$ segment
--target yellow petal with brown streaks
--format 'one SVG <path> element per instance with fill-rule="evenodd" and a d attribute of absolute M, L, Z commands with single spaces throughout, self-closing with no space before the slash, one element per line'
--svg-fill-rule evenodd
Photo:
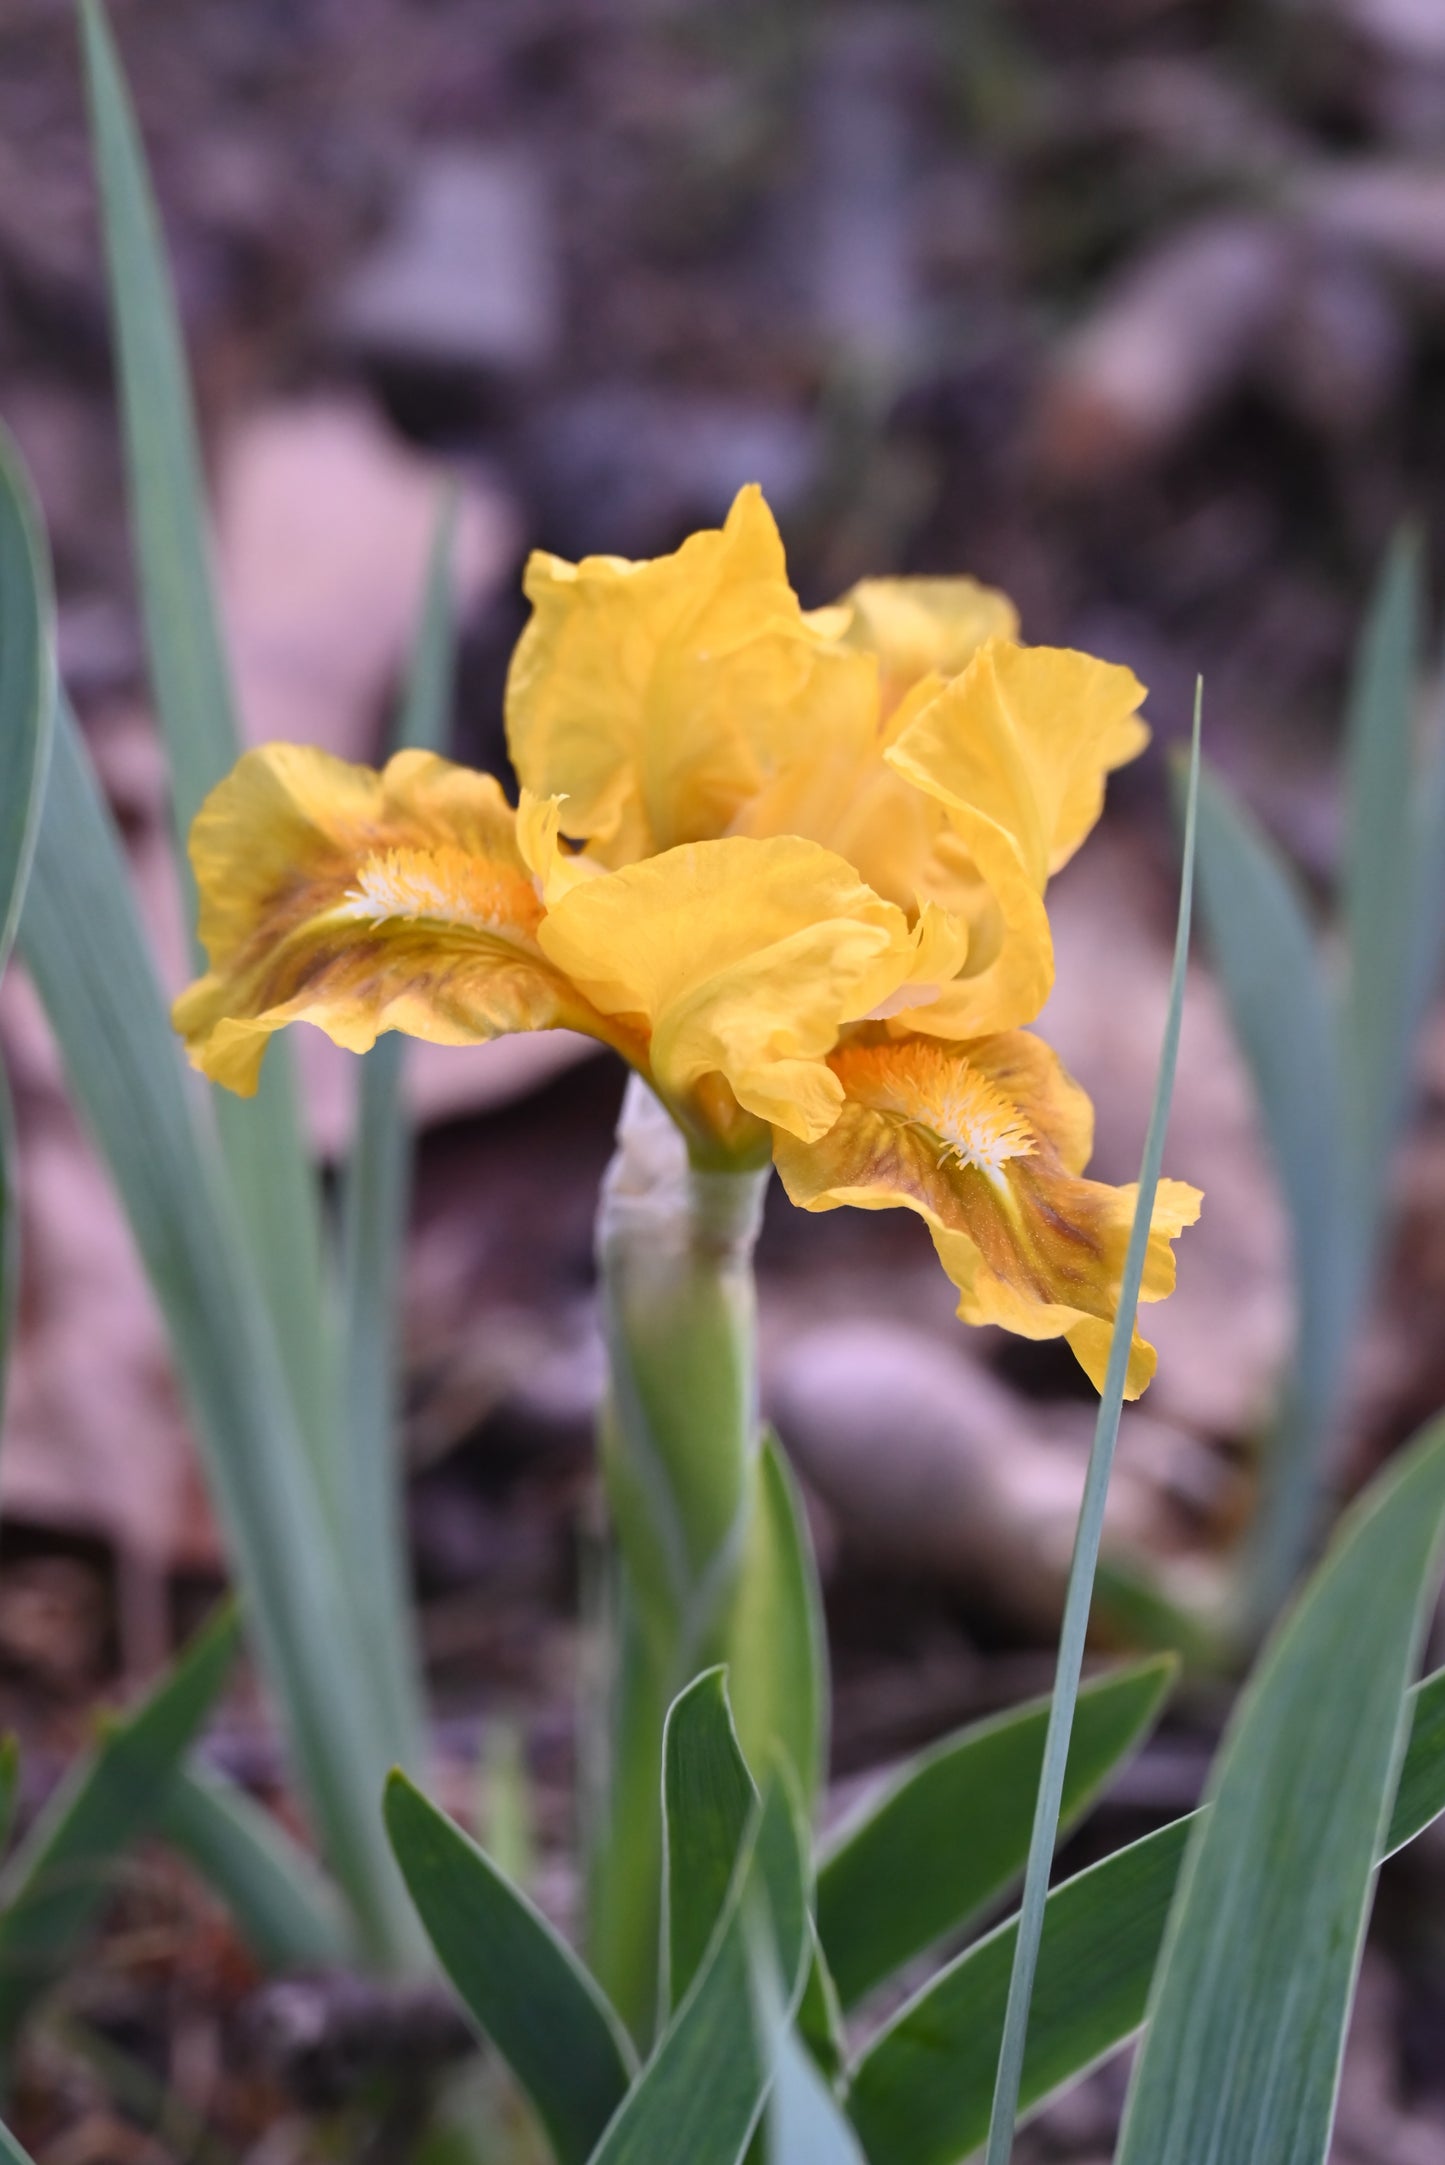
<path fill-rule="evenodd" d="M 826 1135 L 807 1144 L 779 1135 L 775 1159 L 791 1199 L 806 1209 L 907 1207 L 925 1218 L 947 1273 L 960 1291 L 960 1317 L 1037 1338 L 1065 1337 L 1097 1383 L 1117 1306 L 1135 1192 L 1082 1178 L 1092 1141 L 1092 1113 L 1087 1099 L 1043 1041 L 1020 1031 L 962 1044 L 860 1031 L 841 1045 L 829 1063 L 844 1092 L 844 1107 Z M 1198 1191 L 1172 1180 L 1159 1186 L 1141 1298 L 1163 1299 L 1173 1285 L 1172 1238 L 1198 1214 Z M 1152 1374 L 1153 1352 L 1136 1333 L 1128 1390 L 1135 1396 Z"/>
<path fill-rule="evenodd" d="M 270 1034 L 294 1021 L 311 1022 L 349 1050 L 365 1051 L 383 1030 L 396 1030 L 444 1044 L 472 1043 L 514 1031 L 567 1026 L 615 1036 L 545 959 L 536 941 L 543 905 L 516 843 L 515 817 L 494 780 L 420 751 L 398 753 L 381 774 L 306 746 L 272 745 L 248 753 L 209 796 L 193 824 L 189 850 L 200 894 L 200 933 L 212 967 L 175 1002 L 174 1019 L 196 1067 L 243 1095 L 254 1091 Z"/>

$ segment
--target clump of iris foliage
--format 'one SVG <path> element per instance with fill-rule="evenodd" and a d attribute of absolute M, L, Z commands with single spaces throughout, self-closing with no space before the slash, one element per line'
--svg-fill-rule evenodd
<path fill-rule="evenodd" d="M 0 935 L 15 930 L 165 1314 L 255 1647 L 284 1723 L 316 1857 L 187 1754 L 227 1674 L 238 1623 L 223 1615 L 88 1760 L 11 1858 L 0 1885 L 0 2052 L 74 1956 L 124 1845 L 159 1832 L 206 1872 L 267 1969 L 362 1964 L 404 1980 L 443 1971 L 531 2108 L 531 2124 L 439 2095 L 460 2154 L 603 2165 L 946 2165 L 980 2148 L 1004 2165 L 1018 2118 L 1144 2026 L 1118 2159 L 1323 2161 L 1375 1867 L 1445 1807 L 1445 1672 L 1411 1686 L 1445 1523 L 1445 1436 L 1428 1432 L 1350 1512 L 1303 1590 L 1278 1614 L 1314 1544 L 1346 1349 L 1383 1238 L 1386 1155 L 1405 1108 L 1409 1045 L 1439 967 L 1445 763 L 1413 753 L 1419 575 L 1407 544 L 1388 565 L 1352 696 L 1346 980 L 1336 996 L 1289 876 L 1216 779 L 1183 776 L 1183 876 L 1169 1015 L 1139 1182 L 1118 1190 L 1087 1179 L 1093 1109 L 1032 1025 L 1053 983 L 1047 884 L 1097 822 L 1108 773 L 1143 749 L 1142 688 L 1127 668 L 1025 643 L 1009 600 L 966 579 L 868 580 L 824 610 L 800 608 L 762 495 L 744 488 L 723 524 L 651 563 L 533 557 L 506 718 L 521 799 L 441 756 L 452 660 L 444 513 L 392 756 L 380 773 L 295 745 L 240 752 L 208 573 L 188 385 L 141 148 L 100 7 L 81 8 L 148 646 L 199 948 L 173 1022 L 213 1094 L 188 1085 L 129 895 L 122 854 L 56 676 L 45 549 L 13 454 L 0 471 Z M 633 1071 L 596 1235 L 608 1379 L 598 1444 L 611 1536 L 588 1626 L 603 1683 L 584 1711 L 579 1946 L 562 1938 L 515 1880 L 427 1799 L 426 1729 L 406 1579 L 395 1440 L 395 1298 L 408 1162 L 400 1086 L 404 1037 L 454 1044 L 556 1026 L 596 1037 Z M 907 1208 L 923 1219 L 964 1321 L 1066 1340 L 1101 1396 L 1052 1694 L 934 1745 L 817 1842 L 827 1751 L 827 1652 L 806 1525 L 783 1452 L 758 1418 L 752 1249 L 772 1169 L 799 1208 Z M 1261 1510 L 1223 1614 L 1185 1619 L 1145 1585 L 1132 1590 L 1156 1640 L 1243 1664 L 1267 1634 L 1221 1745 L 1205 1806 L 1049 1889 L 1053 1848 L 1154 1722 L 1177 1666 L 1167 1649 L 1080 1680 L 1103 1510 L 1121 1407 L 1153 1374 L 1136 1306 L 1165 1297 L 1200 1192 L 1160 1172 L 1178 1042 L 1196 851 L 1213 945 L 1258 1086 L 1297 1240 L 1299 1349 L 1261 1453 Z M 334 1225 L 321 1210 L 280 1030 L 299 1020 L 359 1054 L 357 1138 Z M 4 1298 L 16 1278 L 7 1128 Z M 1018 1913 L 977 1931 L 1023 1881 Z"/>

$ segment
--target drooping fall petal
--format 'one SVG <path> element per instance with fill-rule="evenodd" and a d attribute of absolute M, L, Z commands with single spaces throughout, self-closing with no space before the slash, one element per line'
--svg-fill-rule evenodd
<path fill-rule="evenodd" d="M 381 774 L 306 746 L 272 745 L 247 753 L 206 801 L 193 826 L 189 851 L 200 894 L 200 935 L 212 967 L 176 1001 L 174 1019 L 196 1067 L 243 1095 L 254 1091 L 269 1036 L 292 1021 L 312 1022 L 349 1050 L 365 1051 L 381 1031 L 395 1029 L 440 1043 L 471 1043 L 514 1031 L 569 1026 L 612 1035 L 545 958 L 535 939 L 543 905 L 515 841 L 515 817 L 495 781 L 425 752 L 399 752 Z"/>
<path fill-rule="evenodd" d="M 596 555 L 575 565 L 538 551 L 528 565 L 524 584 L 534 612 L 513 657 L 505 702 L 509 747 L 519 779 L 535 796 L 564 798 L 563 829 L 614 868 L 681 843 L 725 835 L 740 807 L 797 757 L 839 741 L 861 742 L 873 725 L 877 675 L 871 660 L 836 648 L 808 623 L 787 580 L 783 548 L 771 513 L 756 486 L 741 490 L 722 529 L 695 533 L 671 556 L 640 562 Z"/>
<path fill-rule="evenodd" d="M 826 1062 L 844 1025 L 871 1012 L 925 972 L 941 973 L 956 955 L 948 926 L 934 919 L 912 931 L 902 910 L 876 896 L 842 859 L 807 840 L 731 838 L 684 846 L 572 888 L 550 911 L 538 934 L 544 953 L 601 1010 L 647 1027 L 653 1080 L 666 1099 L 681 1105 L 707 1076 L 722 1076 L 743 1108 L 799 1138 L 818 1137 L 831 1125 L 843 1101 L 843 1087 Z"/>
<path fill-rule="evenodd" d="M 1092 1142 L 1092 1112 L 1087 1099 L 1044 1042 L 1022 1031 L 962 1044 L 862 1033 L 839 1047 L 828 1062 L 844 1093 L 844 1105 L 832 1129 L 810 1143 L 779 1135 L 775 1159 L 791 1199 L 806 1209 L 907 1207 L 925 1218 L 944 1266 L 960 1293 L 960 1316 L 1037 1338 L 1064 1336 L 1096 1384 L 1102 1377 L 1134 1206 L 1134 1192 L 1082 1178 Z M 1199 1193 L 1179 1182 L 1161 1182 L 1151 1230 L 1141 1299 L 1162 1299 L 1173 1288 L 1174 1264 L 1169 1242 L 1198 1214 Z M 1153 1372 L 1153 1351 L 1136 1332 L 1126 1388 L 1136 1396 Z"/>

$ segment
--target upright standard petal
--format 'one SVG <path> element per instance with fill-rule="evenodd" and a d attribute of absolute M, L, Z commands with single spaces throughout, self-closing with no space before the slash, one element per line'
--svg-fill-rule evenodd
<path fill-rule="evenodd" d="M 243 1095 L 254 1091 L 269 1035 L 292 1021 L 310 1021 L 347 1049 L 364 1052 L 385 1029 L 451 1044 L 484 1040 L 513 1031 L 569 1026 L 617 1037 L 549 964 L 536 942 L 543 904 L 516 844 L 515 817 L 494 780 L 424 752 L 399 752 L 381 774 L 312 748 L 278 744 L 248 752 L 205 802 L 193 825 L 189 850 L 200 893 L 200 935 L 212 967 L 177 1000 L 173 1017 L 196 1067 Z"/>
<path fill-rule="evenodd" d="M 817 1138 L 833 1123 L 843 1102 L 843 1086 L 826 1061 L 844 1025 L 889 1000 L 919 969 L 939 969 L 937 924 L 912 932 L 902 911 L 875 895 L 843 860 L 808 840 L 729 838 L 687 845 L 573 888 L 549 913 L 538 933 L 542 949 L 599 1009 L 649 1030 L 651 1075 L 660 1095 L 686 1120 L 694 1117 L 700 1089 L 721 1078 L 740 1107 L 800 1139 Z"/>
<path fill-rule="evenodd" d="M 1096 1386 L 1102 1382 L 1136 1193 L 1082 1178 L 1092 1143 L 1092 1113 L 1087 1099 L 1043 1041 L 1021 1031 L 963 1044 L 861 1031 L 836 1050 L 829 1064 L 845 1096 L 834 1127 L 811 1143 L 779 1135 L 775 1160 L 792 1201 L 806 1209 L 907 1207 L 924 1217 L 946 1271 L 960 1292 L 959 1316 L 1035 1338 L 1065 1337 Z M 1174 1286 L 1173 1238 L 1198 1215 L 1199 1192 L 1178 1181 L 1161 1182 L 1148 1245 L 1142 1300 L 1161 1300 Z M 1136 1332 L 1128 1371 L 1127 1394 L 1136 1397 L 1153 1374 L 1154 1352 Z"/>
<path fill-rule="evenodd" d="M 742 489 L 721 529 L 694 533 L 673 555 L 639 563 L 598 555 L 574 565 L 538 551 L 528 564 L 525 585 L 534 612 L 513 656 L 505 701 L 509 747 L 519 779 L 535 796 L 563 798 L 562 828 L 612 868 L 682 843 L 725 835 L 741 806 L 796 757 L 847 737 L 861 742 L 873 724 L 876 676 L 872 661 L 836 647 L 808 623 L 788 582 L 782 542 L 760 490 Z"/>
<path fill-rule="evenodd" d="M 886 755 L 896 770 L 949 808 L 967 807 L 986 816 L 1013 838 L 1030 879 L 1040 891 L 1049 876 L 1067 862 L 1101 814 L 1106 774 L 1138 755 L 1149 736 L 1137 712 L 1145 691 L 1131 670 L 1071 650 L 1022 647 L 997 638 L 983 645 L 963 673 L 913 717 Z"/>
<path fill-rule="evenodd" d="M 877 657 L 885 711 L 890 712 L 919 681 L 931 675 L 950 679 L 961 672 L 989 639 L 1016 640 L 1019 628 L 1017 610 L 1004 593 L 965 577 L 897 577 L 860 580 L 830 612 L 818 612 L 814 619 L 839 636 L 843 644 Z"/>
<path fill-rule="evenodd" d="M 1066 650 L 1030 649 L 991 639 L 958 678 L 934 691 L 922 684 L 900 710 L 884 759 L 895 773 L 938 805 L 945 816 L 917 878 L 919 894 L 963 916 L 972 935 L 964 973 L 916 1025 L 931 1034 L 958 1040 L 1031 1022 L 1047 997 L 1053 978 L 1052 944 L 1043 898 L 1048 878 L 1071 855 L 1100 814 L 1106 773 L 1141 750 L 1148 733 L 1135 712 L 1144 692 L 1130 671 Z"/>

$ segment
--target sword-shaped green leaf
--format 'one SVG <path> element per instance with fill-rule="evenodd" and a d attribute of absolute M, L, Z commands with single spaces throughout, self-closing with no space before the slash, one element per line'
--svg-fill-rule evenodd
<path fill-rule="evenodd" d="M 689 2165 L 740 2165 L 762 2114 L 773 2077 L 779 2026 L 759 2003 L 755 1982 L 760 1957 L 781 1980 L 781 2021 L 790 2020 L 806 1975 L 809 1945 L 805 1847 L 797 1810 L 784 1782 L 775 1779 L 756 1813 L 706 1958 L 649 2060 L 595 2151 L 590 2165 L 659 2165 L 660 2159 L 686 2159 Z"/>
<path fill-rule="evenodd" d="M 1158 1830 L 1054 1888 L 1048 1898 L 1022 2078 L 1021 2105 L 1028 2111 L 1123 2043 L 1143 2019 L 1150 1985 L 1193 1815 Z M 984 2141 L 1017 1925 L 1010 1919 L 951 1963 L 900 2009 L 860 2055 L 849 2090 L 849 2110 L 865 2141 L 870 2165 L 953 2165 Z M 1381 1858 L 1403 1847 L 1445 1810 L 1445 1670 L 1438 1671 L 1410 1693 L 1411 1737 Z"/>
<path fill-rule="evenodd" d="M 1247 2158 L 1259 2165 L 1321 2165 L 1329 2144 L 1343 2040 L 1381 1845 L 1386 1837 L 1407 1734 L 1407 1685 L 1437 1580 L 1445 1499 L 1445 1423 L 1440 1423 L 1357 1504 L 1299 1603 L 1276 1634 L 1236 1709 L 1212 1777 L 1212 1809 L 1195 1827 L 1151 1997 L 1148 2032 L 1133 2076 L 1119 2165 L 1199 2165 L 1222 2158 Z"/>
<path fill-rule="evenodd" d="M 192 1763 L 180 1767 L 166 1786 L 156 1816 L 156 1832 L 190 1862 L 229 1909 L 243 1939 L 266 1969 L 283 1970 L 343 1965 L 356 1960 L 355 1938 L 336 1890 L 313 1859 L 286 1832 L 274 1815 L 229 1781 Z"/>
<path fill-rule="evenodd" d="M 485 1853 L 398 1771 L 387 1782 L 385 1822 L 406 1883 L 443 1967 L 466 2006 L 530 2098 L 551 2142 L 558 2165 L 583 2165 L 627 2090 L 635 2063 L 623 2027 L 594 1979 L 531 1902 L 500 1873 Z"/>
<path fill-rule="evenodd" d="M 0 2053 L 8 2053 L 21 2021 L 63 1970 L 114 1885 L 115 1870 L 122 1853 L 152 1828 L 170 1779 L 226 1682 L 239 1640 L 235 1614 L 229 1608 L 203 1630 L 141 1706 L 107 1728 L 96 1750 L 77 1766 L 0 1876 Z"/>
<path fill-rule="evenodd" d="M 737 1739 L 727 1692 L 726 1671 L 719 1667 L 704 1672 L 674 1701 L 666 1721 L 663 1758 L 664 1834 L 664 1946 L 668 2006 L 673 2009 L 685 1995 L 704 1957 L 727 1899 L 735 1869 L 757 1802 L 757 1792 Z"/>
<path fill-rule="evenodd" d="M 328 1863 L 347 1892 L 370 1948 L 394 1952 L 415 1942 L 415 1927 L 373 1803 L 385 1770 L 351 1602 L 339 1576 L 314 1477 L 220 1170 L 194 1122 L 182 1066 L 133 899 L 118 837 L 99 795 L 74 719 L 61 701 L 38 841 L 21 924 L 20 946 L 60 1047 L 73 1096 L 111 1172 L 164 1319 L 246 1599 L 247 1619 L 287 1719 L 294 1762 L 310 1801 Z"/>
<path fill-rule="evenodd" d="M 1002 1893 L 1025 1864 L 1031 1813 L 1042 1761 L 1049 1702 L 1046 1698 L 978 1723 L 917 1755 L 835 1835 L 818 1873 L 818 1930 L 841 2001 L 846 2009 Z M 1081 1688 L 1075 1713 L 1062 1806 L 1062 1824 L 1073 1824 L 1151 1727 L 1175 1671 L 1173 1658 L 1162 1656 L 1092 1680 Z"/>
<path fill-rule="evenodd" d="M 184 843 L 200 804 L 234 764 L 240 745 L 212 583 L 201 468 L 187 368 L 162 233 L 134 114 L 101 0 L 81 0 L 82 43 L 113 319 L 131 512 L 150 669 L 169 764 L 178 868 L 187 922 L 195 924 L 196 898 Z M 335 1407 L 318 1201 L 286 1048 L 273 1045 L 254 1100 L 216 1091 L 216 1117 L 242 1223 L 254 1249 L 268 1308 L 303 1430 L 321 1467 L 335 1445 Z"/>
<path fill-rule="evenodd" d="M 333 1508 L 349 1570 L 366 1593 L 359 1614 L 370 1666 L 379 1688 L 391 1755 L 402 1763 L 416 1763 L 420 1742 L 420 1667 L 406 1549 L 403 1480 L 400 1452 L 399 1307 L 410 1188 L 412 1138 L 402 1090 L 407 1040 L 396 1032 L 383 1037 L 359 1063 L 356 1134 L 344 1184 L 341 1248 L 342 1306 L 341 1417 Z M 455 512 L 450 499 L 442 512 L 431 554 L 407 689 L 395 729 L 395 748 L 439 750 L 447 733 L 455 643 L 449 587 Z"/>

